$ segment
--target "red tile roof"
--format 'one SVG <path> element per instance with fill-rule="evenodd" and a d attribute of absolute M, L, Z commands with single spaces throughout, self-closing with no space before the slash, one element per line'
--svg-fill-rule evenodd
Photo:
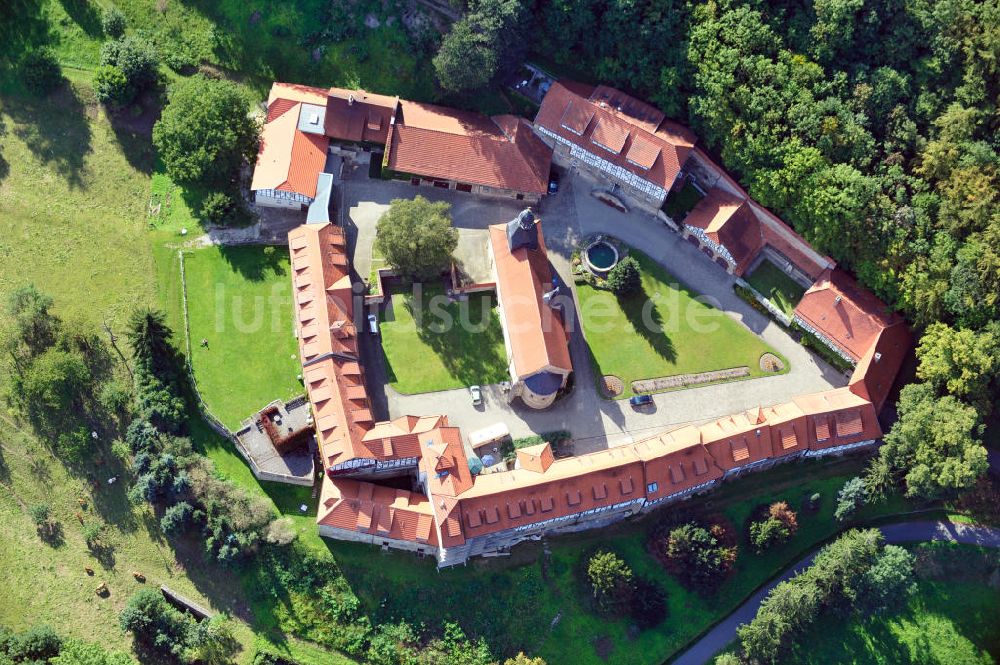
<path fill-rule="evenodd" d="M 544 294 L 552 289 L 552 277 L 540 222 L 535 227 L 538 238 L 538 249 L 522 247 L 510 252 L 505 224 L 489 226 L 490 239 L 497 276 L 499 301 L 503 310 L 506 332 L 510 343 L 513 366 L 518 377 L 525 378 L 548 368 L 557 368 L 568 372 L 572 371 L 567 335 L 561 315 L 543 301 Z"/>
<path fill-rule="evenodd" d="M 278 98 L 269 105 L 268 122 L 263 126 L 257 160 L 250 188 L 255 191 L 266 189 L 294 192 L 312 198 L 316 195 L 317 178 L 324 168 L 329 139 L 325 136 L 298 131 L 297 126 L 301 103 Z"/>
<path fill-rule="evenodd" d="M 808 324 L 833 341 L 852 358 L 857 361 L 873 346 L 885 328 L 901 323 L 901 318 L 889 311 L 887 306 L 872 294 L 862 288 L 845 272 L 838 269 L 825 271 L 806 292 L 793 312 Z"/>
<path fill-rule="evenodd" d="M 535 118 L 535 124 L 580 147 L 666 190 L 670 189 L 696 141 L 696 137 L 687 129 L 664 119 L 663 113 L 643 102 L 607 86 L 589 87 L 570 81 L 560 81 L 553 84 L 547 93 Z"/>
<path fill-rule="evenodd" d="M 552 152 L 534 135 L 526 121 L 508 115 L 492 119 L 478 114 L 401 100 L 387 144 L 387 165 L 393 170 L 438 179 L 481 185 L 524 193 L 542 194 L 546 193 Z"/>
<path fill-rule="evenodd" d="M 317 519 L 320 525 L 371 535 L 375 537 L 422 543 L 436 548 L 439 542 L 434 523 L 433 511 L 428 499 L 422 494 L 350 479 L 324 477 Z"/>
<path fill-rule="evenodd" d="M 735 263 L 735 273 L 740 276 L 745 272 L 763 245 L 761 226 L 751 210 L 747 199 L 739 197 L 719 188 L 713 188 L 698 203 L 683 220 L 685 224 L 702 229 L 712 241 L 725 247 L 731 254 Z"/>
<path fill-rule="evenodd" d="M 441 417 L 403 417 L 389 423 L 375 423 L 371 413 L 362 369 L 358 361 L 357 331 L 353 322 L 354 298 L 345 235 L 339 227 L 328 223 L 298 226 L 289 233 L 295 318 L 304 383 L 312 406 L 318 443 L 324 468 L 359 458 L 381 460 L 417 457 L 419 452 L 415 436 L 447 421 Z"/>

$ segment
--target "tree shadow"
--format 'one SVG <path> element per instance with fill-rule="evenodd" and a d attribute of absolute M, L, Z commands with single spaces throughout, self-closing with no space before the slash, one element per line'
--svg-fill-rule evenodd
<path fill-rule="evenodd" d="M 152 130 L 162 111 L 157 90 L 146 93 L 133 105 L 123 109 L 106 111 L 118 144 L 129 165 L 146 175 L 152 174 L 156 163 L 156 154 L 151 142 Z"/>
<path fill-rule="evenodd" d="M 38 0 L 5 0 L 0 15 L 0 64 L 5 60 L 12 63 L 24 53 L 34 46 L 51 42 L 49 25 L 42 11 L 42 2 Z M 0 69 L 0 78 L 4 77 Z"/>
<path fill-rule="evenodd" d="M 89 36 L 94 37 L 98 37 L 103 36 L 101 17 L 96 8 L 89 0 L 60 0 L 60 4 L 73 21 Z"/>
<path fill-rule="evenodd" d="M 445 308 L 452 321 L 443 320 L 436 315 L 436 307 L 428 307 L 430 298 L 441 296 L 440 292 L 428 290 L 423 296 L 419 313 L 414 310 L 415 304 L 412 298 L 405 299 L 404 305 L 415 319 L 421 316 L 421 324 L 416 327 L 417 338 L 429 347 L 453 377 L 464 385 L 491 384 L 505 379 L 507 363 L 502 330 L 498 317 L 494 309 L 494 298 L 490 295 L 471 295 L 466 299 L 449 303 Z"/>
<path fill-rule="evenodd" d="M 647 291 L 643 289 L 641 293 L 620 297 L 616 301 L 635 332 L 646 341 L 653 350 L 666 361 L 675 364 L 677 359 L 677 353 L 673 342 L 666 332 L 662 314 Z"/>
<path fill-rule="evenodd" d="M 62 547 L 65 543 L 64 531 L 61 522 L 48 521 L 36 527 L 37 534 L 42 541 L 51 547 L 56 548 Z"/>
<path fill-rule="evenodd" d="M 10 168 L 8 163 L 0 151 L 0 184 L 9 174 Z M 0 117 L 0 139 L 2 139 L 6 136 L 7 130 L 5 121 Z"/>
<path fill-rule="evenodd" d="M 114 546 L 101 542 L 95 542 L 88 547 L 89 553 L 104 569 L 108 570 L 113 569 L 116 565 L 116 556 Z"/>
<path fill-rule="evenodd" d="M 84 178 L 86 169 L 85 162 L 92 149 L 92 132 L 88 122 L 86 105 L 72 85 L 63 85 L 44 100 L 21 98 L 6 104 L 4 109 L 14 121 L 13 133 L 21 139 L 35 156 L 47 165 L 52 167 L 73 188 L 85 188 Z"/>
<path fill-rule="evenodd" d="M 248 280 L 255 282 L 263 281 L 270 276 L 282 277 L 287 276 L 286 258 L 287 254 L 282 248 L 273 246 L 251 245 L 218 245 L 220 253 L 232 269 Z"/>

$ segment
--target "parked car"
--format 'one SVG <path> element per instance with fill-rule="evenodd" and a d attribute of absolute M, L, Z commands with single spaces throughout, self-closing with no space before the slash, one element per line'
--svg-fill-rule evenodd
<path fill-rule="evenodd" d="M 379 333 L 378 320 L 376 314 L 368 314 L 367 319 L 369 332 L 374 335 L 376 335 Z"/>
<path fill-rule="evenodd" d="M 630 404 L 633 408 L 639 408 L 651 405 L 653 404 L 653 399 L 651 395 L 645 394 L 640 395 L 636 395 L 632 396 L 629 400 Z"/>
<path fill-rule="evenodd" d="M 548 183 L 548 193 L 553 194 L 557 192 L 559 188 L 559 175 L 555 171 L 551 171 Z"/>
<path fill-rule="evenodd" d="M 470 387 L 470 393 L 472 398 L 472 402 L 474 406 L 480 406 L 483 402 L 481 387 L 478 385 L 474 385 Z"/>

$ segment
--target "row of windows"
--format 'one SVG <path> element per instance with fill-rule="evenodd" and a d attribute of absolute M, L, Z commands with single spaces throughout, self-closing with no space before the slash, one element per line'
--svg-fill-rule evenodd
<path fill-rule="evenodd" d="M 538 128 L 546 135 L 568 146 L 571 151 L 571 156 L 612 176 L 627 185 L 646 194 L 652 198 L 660 199 L 666 196 L 666 190 L 638 176 L 627 169 L 612 163 L 588 151 L 543 127 Z"/>
<path fill-rule="evenodd" d="M 565 516 L 515 527 L 513 531 L 522 531 L 539 528 L 548 525 L 577 519 L 584 516 L 611 511 L 617 509 L 636 503 L 643 501 L 643 499 L 639 499 L 606 506 L 603 506 L 577 513 Z"/>
<path fill-rule="evenodd" d="M 298 193 L 281 190 L 267 189 L 260 190 L 257 190 L 257 196 L 263 196 L 275 199 L 291 200 L 303 203 L 310 203 L 313 199 Z"/>
<path fill-rule="evenodd" d="M 794 315 L 793 322 L 822 341 L 832 350 L 845 360 L 853 365 L 856 364 L 854 359 L 841 350 L 837 344 L 836 344 L 825 335 L 817 330 L 802 319 L 798 315 Z"/>

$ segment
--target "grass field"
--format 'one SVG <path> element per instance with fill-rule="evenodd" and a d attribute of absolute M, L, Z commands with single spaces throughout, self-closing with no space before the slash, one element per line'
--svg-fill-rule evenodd
<path fill-rule="evenodd" d="M 765 260 L 745 279 L 749 284 L 786 314 L 791 317 L 796 306 L 803 296 L 805 289 L 785 274 L 769 261 Z"/>
<path fill-rule="evenodd" d="M 448 303 L 440 286 L 423 286 L 419 299 L 410 290 L 394 292 L 391 297 L 391 306 L 381 313 L 381 335 L 390 384 L 400 393 L 411 394 L 453 389 L 476 384 L 494 384 L 509 378 L 502 331 L 492 294 L 473 294 L 465 301 Z"/>
<path fill-rule="evenodd" d="M 211 411 L 228 427 L 235 430 L 241 420 L 274 399 L 287 399 L 303 393 L 303 387 L 296 376 L 301 371 L 294 334 L 288 254 L 282 247 L 240 246 L 236 247 L 213 247 L 185 251 L 185 268 L 192 355 L 191 360 L 199 390 Z M 200 344 L 203 339 L 208 341 L 207 347 Z"/>
<path fill-rule="evenodd" d="M 616 375 L 625 383 L 624 398 L 632 394 L 630 382 L 634 380 L 747 366 L 752 377 L 765 375 L 758 363 L 764 352 L 776 353 L 751 332 L 719 310 L 701 302 L 696 293 L 679 286 L 674 278 L 643 253 L 633 250 L 632 254 L 639 262 L 642 272 L 642 293 L 620 299 L 609 292 L 584 284 L 577 285 L 585 334 L 598 375 Z"/>
<path fill-rule="evenodd" d="M 798 511 L 802 500 L 817 491 L 822 497 L 817 513 L 799 512 L 800 532 L 788 543 L 757 557 L 742 543 L 736 571 L 715 596 L 708 599 L 684 589 L 649 556 L 645 546 L 647 535 L 664 513 L 654 513 L 642 519 L 591 532 L 545 539 L 551 554 L 546 556 L 538 543 L 519 545 L 508 559 L 475 559 L 466 566 L 435 572 L 433 562 L 366 546 L 307 537 L 303 541 L 330 550 L 354 590 L 377 621 L 403 618 L 436 626 L 443 617 L 456 617 L 468 631 L 485 636 L 493 648 L 507 654 L 522 649 L 543 657 L 550 665 L 659 664 L 720 617 L 726 615 L 754 589 L 839 528 L 832 518 L 836 490 L 862 467 L 859 459 L 833 462 L 795 464 L 741 479 L 720 489 L 705 499 L 695 499 L 684 507 L 696 508 L 710 502 L 711 510 L 723 514 L 738 530 L 756 503 L 785 499 Z M 629 633 L 629 622 L 591 613 L 580 572 L 588 554 L 598 546 L 615 548 L 638 575 L 649 575 L 668 592 L 669 616 L 661 625 L 635 635 Z M 867 509 L 862 518 L 905 509 L 906 504 L 898 499 L 887 505 Z M 606 660 L 595 651 L 595 641 L 601 637 L 611 650 Z"/>
<path fill-rule="evenodd" d="M 846 662 L 883 665 L 909 664 L 918 665 L 988 665 L 1000 658 L 1000 623 L 996 619 L 996 608 L 1000 600 L 1000 589 L 984 575 L 978 580 L 974 574 L 961 579 L 919 579 L 916 593 L 902 612 L 880 614 L 865 621 L 832 617 L 818 625 L 797 640 L 798 647 L 783 663 L 822 665 Z M 954 545 L 930 544 L 912 547 L 918 554 L 921 549 L 946 547 L 953 550 L 952 555 L 968 560 L 970 570 L 976 561 L 978 548 Z"/>

